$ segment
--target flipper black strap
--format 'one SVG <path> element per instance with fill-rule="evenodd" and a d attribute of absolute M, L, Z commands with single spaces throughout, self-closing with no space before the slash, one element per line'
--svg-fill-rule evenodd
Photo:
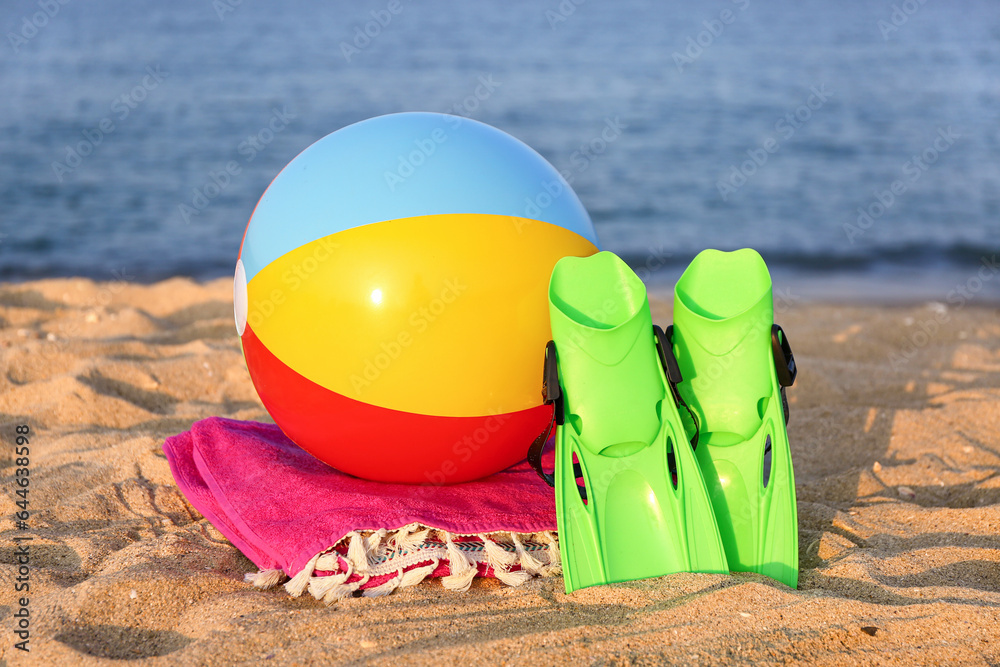
<path fill-rule="evenodd" d="M 530 445 L 527 456 L 528 462 L 541 478 L 550 486 L 555 486 L 555 473 L 546 473 L 543 468 L 541 459 L 543 448 L 556 424 L 562 425 L 564 420 L 563 407 L 563 399 L 559 383 L 556 349 L 553 341 L 549 341 L 546 346 L 543 373 L 542 394 L 544 404 L 553 406 L 552 416 L 549 423 L 541 434 Z M 577 476 L 581 475 L 578 469 Z"/>
<path fill-rule="evenodd" d="M 776 371 L 776 375 L 779 383 L 785 424 L 789 422 L 789 406 L 786 393 L 786 387 L 792 386 L 797 376 L 797 366 L 789 343 L 786 334 L 779 325 L 773 324 L 771 333 L 772 349 Z"/>
<path fill-rule="evenodd" d="M 772 348 L 779 385 L 783 387 L 792 386 L 797 376 L 797 366 L 789 343 L 785 333 L 780 325 L 774 324 L 771 331 Z"/>
<path fill-rule="evenodd" d="M 683 380 L 677 359 L 674 354 L 672 341 L 673 325 L 668 326 L 665 332 L 659 325 L 653 325 L 654 332 L 657 342 L 657 349 L 673 396 L 678 406 L 685 408 L 693 423 L 695 431 L 690 440 L 693 449 L 697 448 L 700 426 L 697 416 L 692 409 L 683 399 L 678 388 L 679 383 Z"/>
<path fill-rule="evenodd" d="M 542 466 L 541 458 L 543 448 L 551 433 L 555 423 L 554 413 L 553 418 L 544 430 L 531 444 L 528 451 L 527 458 L 528 462 L 540 477 L 550 486 L 554 487 L 555 483 L 555 478 L 554 473 L 546 473 Z"/>

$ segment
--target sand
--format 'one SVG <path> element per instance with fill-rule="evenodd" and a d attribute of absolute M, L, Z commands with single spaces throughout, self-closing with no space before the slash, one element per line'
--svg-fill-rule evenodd
<path fill-rule="evenodd" d="M 233 325 L 230 282 L 174 279 L 151 285 L 69 279 L 0 286 L 0 410 L 4 488 L 0 498 L 0 602 L 3 612 L 0 658 L 11 664 L 106 664 L 122 658 L 152 664 L 523 664 L 663 664 L 1000 664 L 1000 319 L 996 308 L 931 304 L 890 307 L 783 302 L 778 318 L 789 334 L 800 366 L 799 383 L 790 391 L 792 441 L 799 509 L 801 577 L 798 591 L 754 575 L 680 575 L 564 594 L 561 578 L 538 579 L 516 589 L 483 579 L 461 595 L 430 581 L 379 599 L 349 599 L 328 607 L 308 597 L 292 599 L 280 588 L 260 592 L 242 581 L 255 567 L 187 503 L 176 488 L 161 450 L 163 439 L 210 415 L 267 420 L 244 367 Z M 13 612 L 19 609 L 15 536 L 31 535 L 30 656 L 15 649 Z M 29 530 L 16 529 L 14 438 L 18 423 L 31 427 Z M 654 313 L 661 321 L 670 316 L 666 299 L 654 300 Z"/>

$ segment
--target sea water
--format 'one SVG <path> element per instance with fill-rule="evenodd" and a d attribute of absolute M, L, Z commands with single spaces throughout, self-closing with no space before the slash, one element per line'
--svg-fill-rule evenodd
<path fill-rule="evenodd" d="M 485 121 L 527 142 L 562 171 L 591 213 L 605 248 L 618 252 L 652 283 L 668 284 L 701 248 L 756 247 L 780 282 L 838 298 L 912 297 L 945 300 L 950 290 L 987 271 L 976 297 L 986 301 L 1000 297 L 995 255 L 1000 249 L 1000 3 L 989 0 L 802 1 L 720 0 L 705 3 L 590 0 L 511 1 L 491 4 L 408 0 L 258 3 L 233 0 L 101 0 L 36 0 L 5 3 L 0 61 L 0 279 L 15 280 L 64 275 L 152 280 L 178 274 L 204 279 L 231 274 L 246 221 L 267 184 L 296 153 L 337 128 L 376 115 L 407 110 L 443 111 Z"/>

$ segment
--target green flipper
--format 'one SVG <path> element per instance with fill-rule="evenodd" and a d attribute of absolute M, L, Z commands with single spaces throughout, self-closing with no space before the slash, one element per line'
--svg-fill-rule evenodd
<path fill-rule="evenodd" d="M 730 568 L 761 573 L 795 588 L 798 580 L 798 534 L 794 477 L 786 428 L 787 412 L 783 389 L 794 381 L 795 365 L 783 331 L 773 325 L 772 282 L 763 258 L 751 248 L 732 252 L 704 250 L 692 262 L 676 284 L 672 341 L 684 381 L 678 386 L 682 397 L 696 414 L 700 425 L 697 457 L 712 500 Z"/>
<path fill-rule="evenodd" d="M 546 352 L 557 356 L 558 384 L 555 486 L 558 526 L 566 592 L 589 586 L 653 577 L 684 571 L 729 573 L 710 499 L 661 362 L 644 284 L 621 259 L 607 251 L 585 258 L 565 257 L 556 264 L 549 285 L 550 316 L 554 344 Z"/>

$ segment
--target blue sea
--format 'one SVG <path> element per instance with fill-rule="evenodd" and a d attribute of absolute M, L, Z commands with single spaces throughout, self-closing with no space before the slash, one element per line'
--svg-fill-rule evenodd
<path fill-rule="evenodd" d="M 260 195 L 281 168 L 307 146 L 334 130 L 375 115 L 408 110 L 448 111 L 487 122 L 525 141 L 566 174 L 589 211 L 605 248 L 620 253 L 654 282 L 670 283 L 701 248 L 757 247 L 779 282 L 819 296 L 848 300 L 946 299 L 950 291 L 980 277 L 975 297 L 989 303 L 1000 296 L 1000 5 L 996 0 L 716 0 L 705 2 L 550 0 L 484 3 L 407 0 L 260 3 L 241 0 L 21 0 L 3 3 L 0 55 L 0 280 L 77 275 L 109 280 L 121 274 L 144 282 L 181 274 L 204 279 L 232 274 L 244 227 Z M 231 160 L 240 168 L 194 217 L 181 213 Z"/>

